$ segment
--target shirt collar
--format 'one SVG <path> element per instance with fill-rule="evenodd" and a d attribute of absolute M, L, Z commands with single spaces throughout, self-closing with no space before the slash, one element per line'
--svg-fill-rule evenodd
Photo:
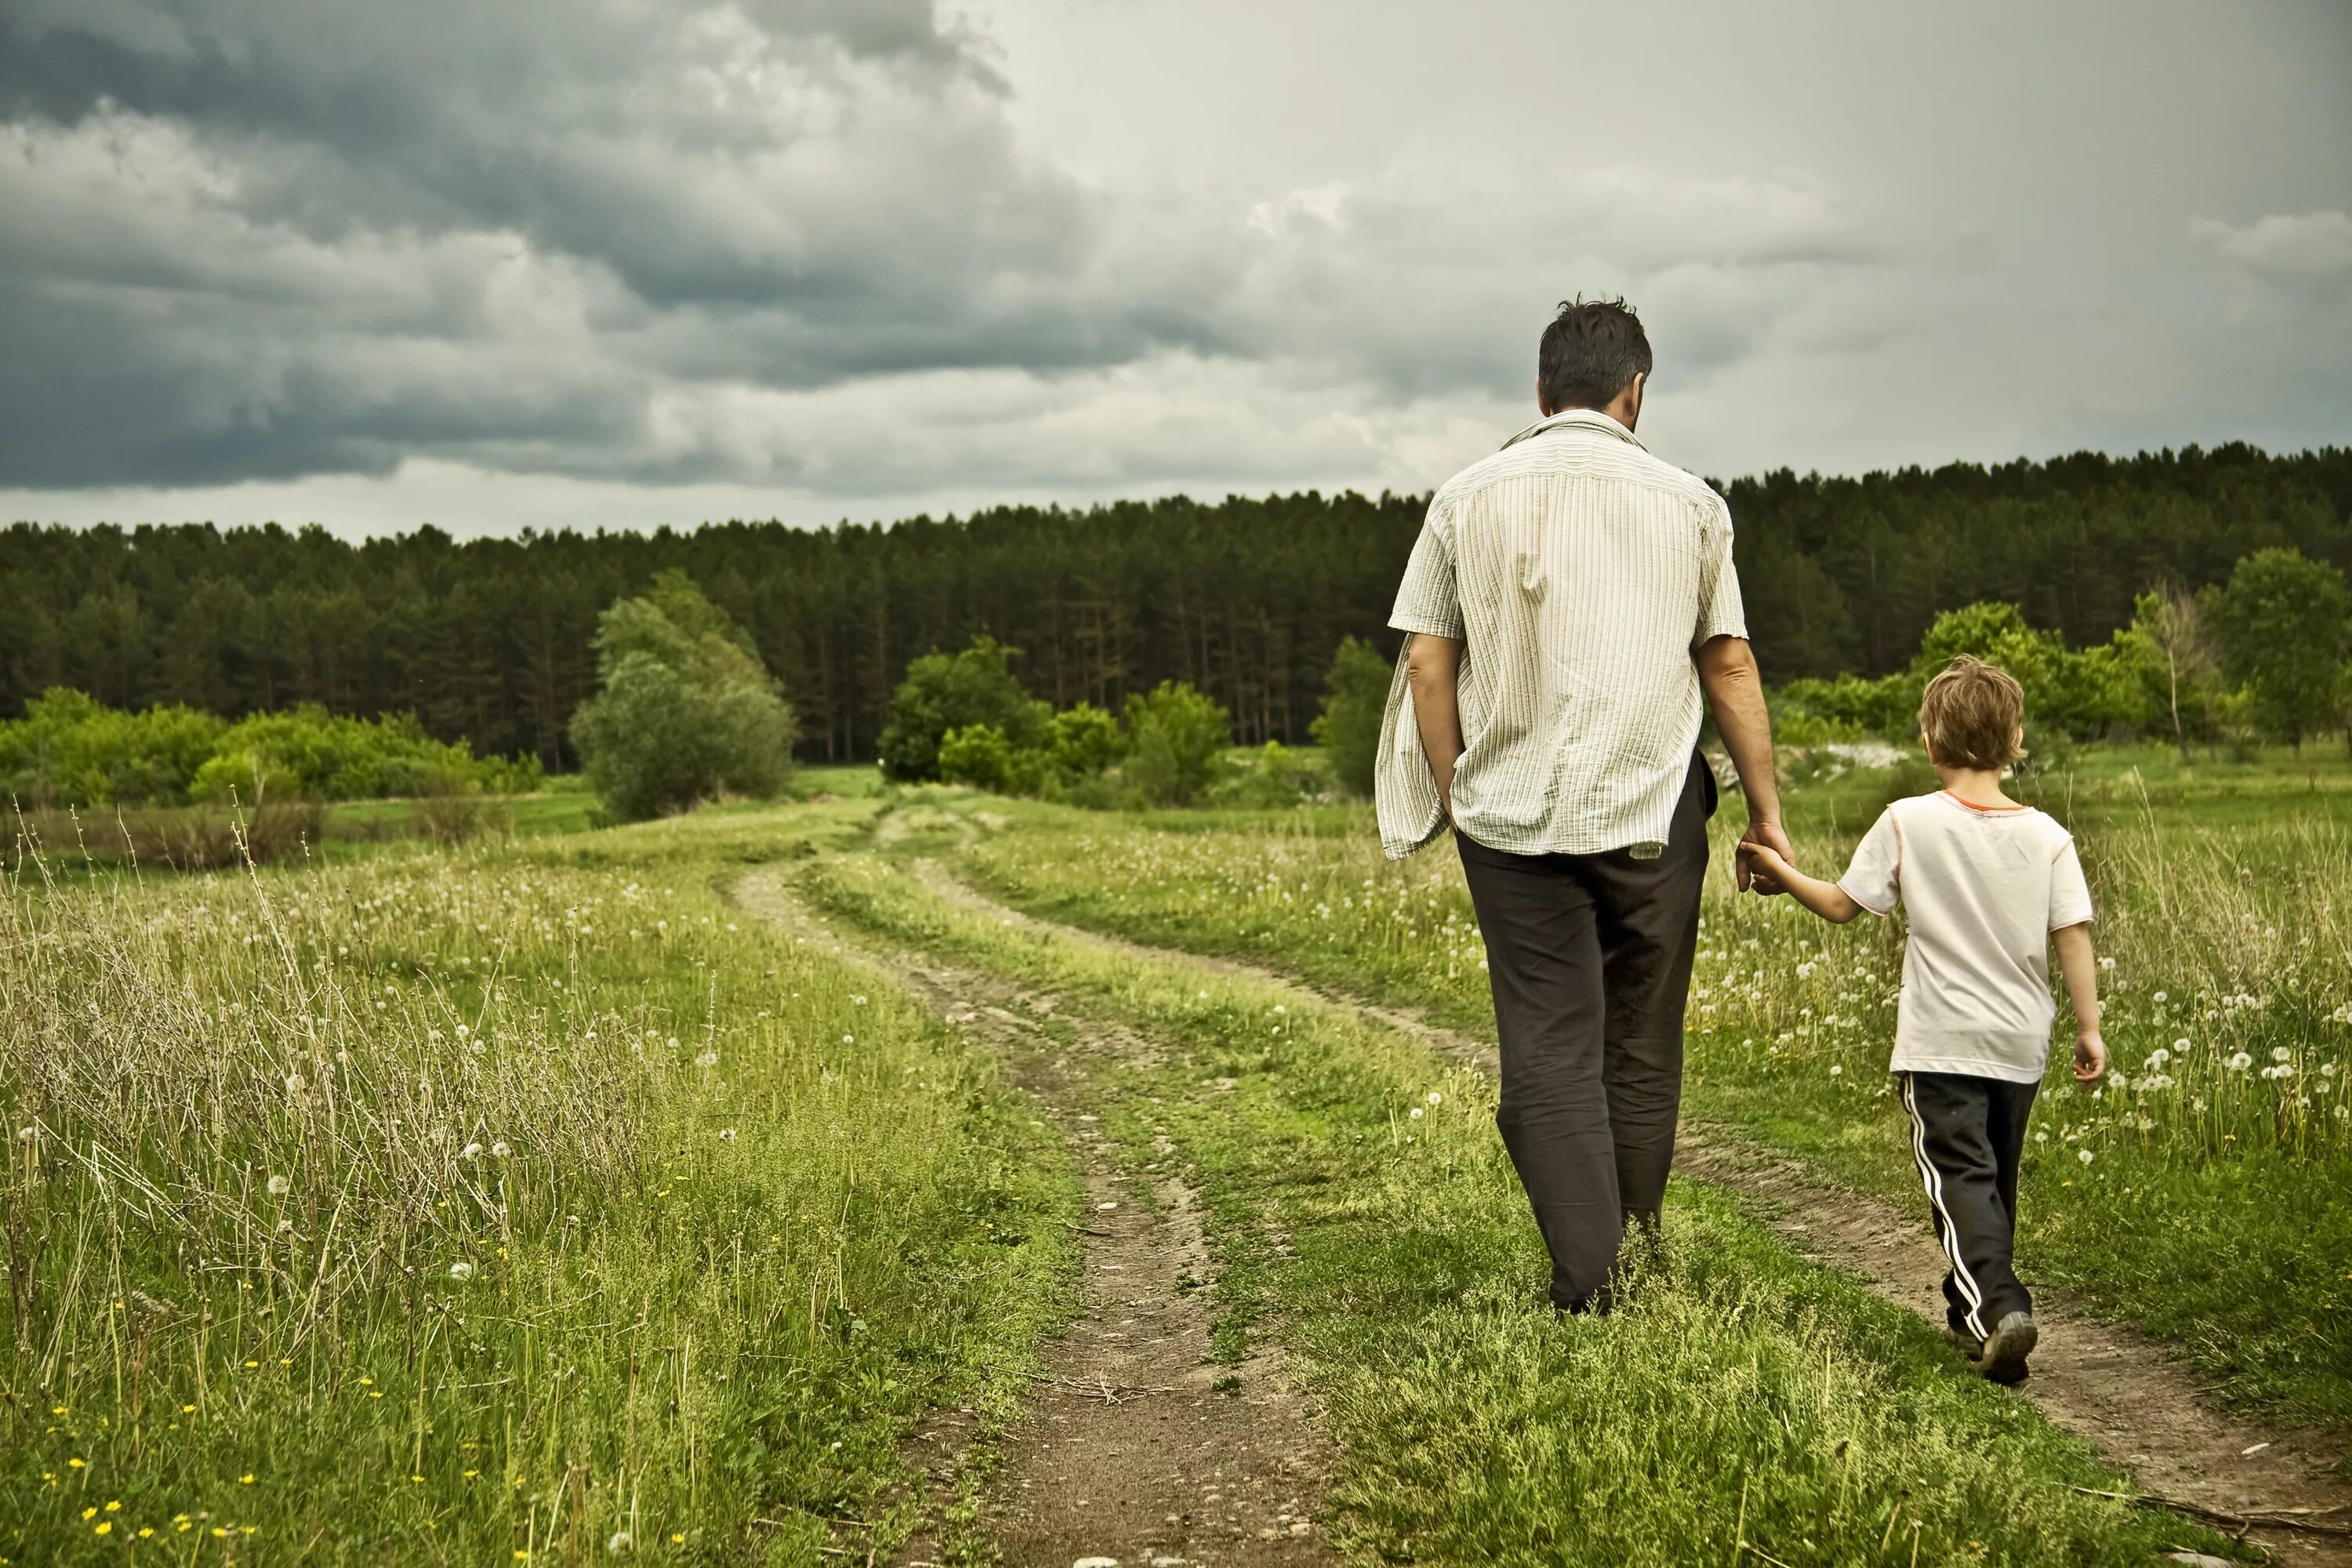
<path fill-rule="evenodd" d="M 1570 425 L 1611 436 L 1647 451 L 1631 430 L 1602 411 L 1586 408 L 1570 408 L 1540 420 L 1519 432 L 1503 445 L 1507 448 L 1535 435 L 1563 426 Z"/>

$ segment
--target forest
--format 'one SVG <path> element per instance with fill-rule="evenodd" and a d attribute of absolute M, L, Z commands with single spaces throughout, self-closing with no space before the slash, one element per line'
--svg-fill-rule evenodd
<path fill-rule="evenodd" d="M 17 718 L 49 687 L 71 687 L 115 709 L 175 702 L 229 717 L 312 702 L 339 714 L 414 713 L 426 733 L 484 755 L 531 754 L 551 772 L 576 767 L 570 720 L 598 686 L 597 616 L 670 568 L 683 571 L 741 626 L 790 699 L 807 760 L 873 757 L 908 662 L 985 634 L 1023 651 L 1013 668 L 1033 695 L 1061 708 L 1084 700 L 1111 710 L 1167 681 L 1190 682 L 1229 710 L 1238 741 L 1306 742 L 1338 644 L 1353 635 L 1390 647 L 1385 614 L 1427 498 L 1307 492 L 1286 496 L 1120 502 L 1082 510 L 1006 506 L 957 518 L 805 529 L 751 521 L 641 532 L 548 532 L 458 541 L 434 526 L 354 544 L 318 526 L 223 530 L 205 523 L 76 529 L 17 522 L 0 536 L 0 717 Z M 2101 642 L 2131 621 L 2137 595 L 2167 579 L 2192 590 L 2221 581 L 2242 555 L 2274 545 L 2352 569 L 2352 447 L 2277 457 L 2235 444 L 2114 458 L 2098 455 L 1830 478 L 1780 471 L 1727 483 L 1751 629 L 1769 680 L 1885 676 L 1906 668 L 1938 613 L 1982 600 L 2017 604 L 2032 625 L 2078 647 Z"/>

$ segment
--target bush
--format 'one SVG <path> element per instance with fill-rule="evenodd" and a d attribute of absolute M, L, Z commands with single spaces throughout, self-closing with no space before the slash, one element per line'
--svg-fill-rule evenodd
<path fill-rule="evenodd" d="M 2226 669 L 2245 687 L 2251 721 L 2263 732 L 2299 747 L 2305 736 L 2334 727 L 2343 710 L 2347 646 L 2352 644 L 2352 595 L 2342 572 L 2330 563 L 2309 560 L 2294 549 L 2273 548 L 2254 552 L 2238 562 L 2227 584 L 2206 591 L 2204 608 Z"/>
<path fill-rule="evenodd" d="M 949 731 L 939 745 L 937 756 L 938 775 L 946 782 L 964 784 L 996 793 L 1006 793 L 1013 769 L 1014 751 L 1004 732 L 995 725 L 979 724 Z"/>
<path fill-rule="evenodd" d="M 1208 805 L 1244 809 L 1282 809 L 1327 795 L 1333 782 L 1328 763 L 1309 754 L 1272 741 L 1243 761 L 1228 763 L 1226 774 L 1209 788 L 1202 798 Z"/>
<path fill-rule="evenodd" d="M 913 782 L 940 778 L 939 747 L 950 731 L 978 726 L 994 726 L 1016 751 L 1040 746 L 1052 716 L 1050 705 L 1028 698 L 1008 668 L 1020 652 L 983 636 L 952 656 L 935 651 L 911 661 L 891 701 L 889 720 L 877 744 L 884 774 L 895 780 Z"/>
<path fill-rule="evenodd" d="M 536 785 L 542 776 L 536 758 L 477 762 L 467 744 L 436 742 L 407 714 L 368 720 L 332 714 L 316 703 L 229 721 L 184 707 L 159 707 L 134 713 L 108 709 L 79 692 L 56 688 L 29 704 L 26 719 L 0 723 L 0 791 L 34 805 L 87 806 L 301 800 L 320 801 L 447 794 Z"/>
<path fill-rule="evenodd" d="M 1213 777 L 1217 757 L 1230 744 L 1231 721 L 1225 709 L 1188 683 L 1163 682 L 1150 694 L 1130 697 L 1126 706 L 1130 751 L 1125 776 L 1150 805 L 1188 805 Z"/>
<path fill-rule="evenodd" d="M 1121 732 L 1117 719 L 1106 710 L 1083 701 L 1054 715 L 1046 729 L 1046 749 L 1054 767 L 1068 783 L 1101 773 L 1127 754 L 1127 739 Z"/>
<path fill-rule="evenodd" d="M 1345 792 L 1363 798 L 1372 795 L 1379 742 L 1392 679 L 1392 661 L 1383 658 L 1371 644 L 1350 636 L 1340 643 L 1327 678 L 1327 689 L 1320 715 L 1311 724 L 1312 738 L 1326 750 L 1333 777 Z"/>
<path fill-rule="evenodd" d="M 572 734 L 606 811 L 625 821 L 681 810 L 727 792 L 763 797 L 776 793 L 790 770 L 793 714 L 741 631 L 682 574 L 666 571 L 645 597 L 618 601 L 600 616 L 597 642 L 602 689 L 574 713 Z"/>

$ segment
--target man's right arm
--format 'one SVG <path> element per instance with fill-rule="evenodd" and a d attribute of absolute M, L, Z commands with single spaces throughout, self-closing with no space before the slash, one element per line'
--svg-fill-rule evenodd
<path fill-rule="evenodd" d="M 1695 664 L 1718 733 L 1738 773 L 1750 819 L 1743 840 L 1768 845 L 1793 865 L 1795 857 L 1782 828 L 1769 716 L 1759 669 L 1746 638 L 1726 636 L 1708 638 L 1694 653 Z M 1745 891 L 1753 880 L 1759 889 L 1771 894 L 1782 889 L 1768 876 L 1754 873 L 1744 858 L 1736 872 L 1738 888 Z"/>
<path fill-rule="evenodd" d="M 1406 672 L 1419 734 L 1445 816 L 1452 819 L 1451 795 L 1456 763 L 1465 749 L 1459 714 L 1458 689 L 1460 661 L 1466 645 L 1465 640 L 1424 633 L 1412 634 L 1406 655 Z"/>

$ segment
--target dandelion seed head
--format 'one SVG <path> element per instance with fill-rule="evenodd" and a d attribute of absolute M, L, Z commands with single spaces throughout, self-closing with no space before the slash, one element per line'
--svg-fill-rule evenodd
<path fill-rule="evenodd" d="M 459 1260 L 451 1264 L 448 1271 L 451 1279 L 461 1281 L 467 1280 L 473 1276 L 474 1270 L 473 1267 L 469 1262 Z"/>
<path fill-rule="evenodd" d="M 461 1157 L 469 1160 L 478 1160 L 484 1152 L 482 1145 L 477 1142 L 468 1142 L 461 1151 Z"/>
<path fill-rule="evenodd" d="M 2086 1166 L 2094 1163 L 2094 1152 L 2086 1148 L 2078 1152 L 2077 1157 L 2080 1163 Z"/>
<path fill-rule="evenodd" d="M 502 1158 L 511 1154 L 511 1146 L 503 1141 L 499 1141 L 492 1143 L 489 1151 L 492 1155 Z"/>
<path fill-rule="evenodd" d="M 269 1194 L 284 1196 L 290 1189 L 290 1179 L 284 1174 L 273 1174 L 268 1179 L 267 1187 Z"/>

